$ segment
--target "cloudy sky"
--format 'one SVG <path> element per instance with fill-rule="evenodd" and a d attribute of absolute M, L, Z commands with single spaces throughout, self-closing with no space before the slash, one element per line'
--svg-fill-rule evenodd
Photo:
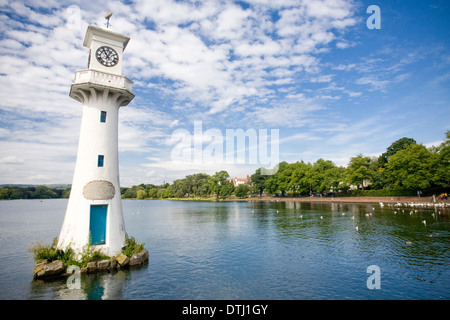
<path fill-rule="evenodd" d="M 123 57 L 123 73 L 134 82 L 133 88 L 136 98 L 120 111 L 119 137 L 121 185 L 171 182 L 188 174 L 203 172 L 211 174 L 222 169 L 237 177 L 252 173 L 263 164 L 257 146 L 248 142 L 245 161 L 220 161 L 206 157 L 197 162 L 185 156 L 183 161 L 175 161 L 174 156 L 180 147 L 179 133 L 188 134 L 189 143 L 183 147 L 207 155 L 219 135 L 223 135 L 223 154 L 238 155 L 238 148 L 227 151 L 226 132 L 231 129 L 259 134 L 267 129 L 270 150 L 278 150 L 279 161 L 293 162 L 303 160 L 309 163 L 321 158 L 346 166 L 351 157 L 361 153 L 370 156 L 378 155 L 399 138 L 410 137 L 426 145 L 438 144 L 450 128 L 450 3 L 446 0 L 411 1 L 301 0 L 250 0 L 244 1 L 212 0 L 56 1 L 50 0 L 0 1 L 0 183 L 44 184 L 49 183 L 71 183 L 75 164 L 82 107 L 68 95 L 76 71 L 87 68 L 88 49 L 82 46 L 87 25 L 104 26 L 104 14 L 109 7 L 112 11 L 111 30 L 129 35 L 131 39 Z M 368 29 L 369 5 L 377 5 L 381 12 L 381 29 Z M 271 140 L 276 130 L 279 140 Z"/>

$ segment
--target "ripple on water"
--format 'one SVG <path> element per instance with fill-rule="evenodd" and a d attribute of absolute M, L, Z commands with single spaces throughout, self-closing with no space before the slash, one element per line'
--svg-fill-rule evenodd
<path fill-rule="evenodd" d="M 313 204 L 306 203 L 204 203 L 161 201 L 123 201 L 124 215 L 127 231 L 146 246 L 150 253 L 149 266 L 129 272 L 110 274 L 84 281 L 82 299 L 308 299 L 450 299 L 450 272 L 447 266 L 450 260 L 449 223 L 441 218 L 430 220 L 431 213 L 395 214 L 385 208 L 381 210 L 373 206 Z M 62 224 L 53 209 L 64 207 L 58 202 L 52 210 L 50 201 L 42 205 L 30 202 L 16 203 L 21 215 L 40 215 L 35 224 L 21 224 L 13 217 L 5 215 L 5 203 L 0 202 L 0 226 L 5 232 L 0 233 L 1 254 L 17 252 L 6 259 L 10 265 L 27 255 L 26 249 L 36 234 L 48 234 L 51 240 Z M 59 299 L 75 296 L 62 281 L 37 283 L 31 281 L 31 269 L 2 269 L 2 298 Z M 374 264 L 381 268 L 382 289 L 377 291 L 366 289 L 367 267 Z M 15 208 L 8 202 L 7 213 Z M 422 221 L 428 218 L 426 228 Z M 23 282 L 18 287 L 16 279 Z"/>

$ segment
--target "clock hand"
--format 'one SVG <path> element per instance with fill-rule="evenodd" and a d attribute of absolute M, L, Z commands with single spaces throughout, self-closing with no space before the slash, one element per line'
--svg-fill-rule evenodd
<path fill-rule="evenodd" d="M 105 54 L 107 59 L 110 60 L 110 56 L 108 51 L 105 49 L 104 48 L 104 52 Z"/>

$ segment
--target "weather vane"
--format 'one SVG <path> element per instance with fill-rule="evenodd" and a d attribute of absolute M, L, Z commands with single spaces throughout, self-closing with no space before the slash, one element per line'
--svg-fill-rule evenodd
<path fill-rule="evenodd" d="M 109 8 L 105 16 L 106 22 L 106 28 L 110 27 L 109 26 L 109 21 L 111 17 L 113 14 L 113 13 Z"/>

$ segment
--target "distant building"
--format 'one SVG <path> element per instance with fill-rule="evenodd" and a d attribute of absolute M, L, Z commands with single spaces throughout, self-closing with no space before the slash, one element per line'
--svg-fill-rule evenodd
<path fill-rule="evenodd" d="M 246 178 L 236 178 L 238 177 L 228 179 L 226 180 L 233 183 L 234 187 L 238 187 L 238 186 L 243 184 L 247 184 L 249 181 L 250 179 L 248 174 Z"/>
<path fill-rule="evenodd" d="M 358 190 L 359 188 L 363 189 L 369 187 L 371 184 L 371 180 L 369 179 L 364 179 L 362 183 L 363 184 L 355 185 L 350 185 L 349 188 L 351 190 Z"/>

